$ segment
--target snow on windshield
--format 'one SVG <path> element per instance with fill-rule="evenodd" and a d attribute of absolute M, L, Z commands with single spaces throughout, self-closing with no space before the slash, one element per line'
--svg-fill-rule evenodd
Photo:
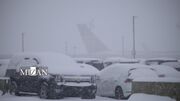
<path fill-rule="evenodd" d="M 165 65 L 175 68 L 180 68 L 180 62 L 164 62 L 166 63 L 162 63 L 161 65 Z"/>
<path fill-rule="evenodd" d="M 162 65 L 152 65 L 151 68 L 155 69 L 159 76 L 160 75 L 165 75 L 165 77 L 169 77 L 180 78 L 180 72 L 177 71 L 173 68 L 168 66 Z"/>
<path fill-rule="evenodd" d="M 158 76 L 155 71 L 152 70 L 148 68 L 138 68 L 136 69 L 128 71 L 130 72 L 129 77 L 129 78 L 133 79 L 141 77 L 147 78 L 151 78 L 158 77 Z"/>

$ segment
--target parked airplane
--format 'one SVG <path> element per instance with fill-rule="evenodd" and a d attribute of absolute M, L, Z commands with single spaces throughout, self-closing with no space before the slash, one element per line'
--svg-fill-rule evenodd
<path fill-rule="evenodd" d="M 109 57 L 121 57 L 132 58 L 133 56 L 133 51 L 124 51 L 124 49 L 123 49 L 120 51 L 113 51 L 108 48 L 96 35 L 92 32 L 90 27 L 86 24 L 77 24 L 78 29 L 82 38 L 82 40 L 85 46 L 88 53 L 85 55 L 80 55 L 80 57 L 89 57 L 104 58 L 102 59 Z M 147 48 L 143 51 L 136 51 L 136 57 L 139 58 L 145 58 L 160 57 L 164 57 L 179 58 L 180 60 L 180 52 L 175 52 L 167 51 L 161 50 L 163 51 L 157 51 L 147 50 L 148 48 L 144 43 L 142 47 L 146 47 Z"/>

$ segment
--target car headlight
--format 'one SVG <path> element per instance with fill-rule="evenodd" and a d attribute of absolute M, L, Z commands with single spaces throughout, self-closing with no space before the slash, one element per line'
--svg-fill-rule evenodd
<path fill-rule="evenodd" d="M 61 75 L 53 75 L 55 81 L 58 82 L 63 82 L 63 79 Z"/>
<path fill-rule="evenodd" d="M 96 75 L 92 75 L 94 76 L 91 76 L 91 83 L 95 83 L 96 79 Z"/>

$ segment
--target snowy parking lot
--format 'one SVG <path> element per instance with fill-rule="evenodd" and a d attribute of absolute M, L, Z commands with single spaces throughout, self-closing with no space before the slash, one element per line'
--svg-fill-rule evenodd
<path fill-rule="evenodd" d="M 125 100 L 117 100 L 112 98 L 104 97 L 96 96 L 96 99 L 82 99 L 79 97 L 66 97 L 63 99 L 41 99 L 37 96 L 17 96 L 6 94 L 7 95 L 0 96 L 0 101 L 45 101 L 43 100 L 48 101 L 177 101 L 175 100 L 165 96 L 150 95 L 146 94 L 133 94 L 129 99 Z"/>
<path fill-rule="evenodd" d="M 88 101 L 86 100 L 91 101 L 119 101 L 121 100 L 117 100 L 112 98 L 104 97 L 96 96 L 96 98 L 94 99 L 82 99 L 79 97 L 66 97 L 62 99 L 42 99 L 35 95 L 29 95 L 19 96 L 11 95 L 8 93 L 4 95 L 3 96 L 1 90 L 0 93 L 0 101 L 45 101 L 43 100 L 48 101 Z M 127 100 L 122 100 L 125 101 Z"/>
<path fill-rule="evenodd" d="M 86 100 L 91 101 L 120 101 L 115 99 L 111 98 L 103 97 L 96 96 L 96 99 L 82 99 L 79 97 L 66 97 L 63 99 L 41 99 L 37 96 L 21 96 L 7 95 L 3 95 L 5 96 L 0 96 L 0 101 L 41 101 L 45 100 L 46 101 L 88 101 Z"/>

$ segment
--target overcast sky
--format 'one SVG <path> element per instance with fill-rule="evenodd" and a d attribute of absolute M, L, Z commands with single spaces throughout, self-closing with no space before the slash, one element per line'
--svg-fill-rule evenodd
<path fill-rule="evenodd" d="M 65 43 L 69 44 L 68 45 L 68 52 L 73 54 L 73 47 L 76 46 L 78 53 L 86 53 L 86 50 L 81 38 L 80 34 L 77 28 L 77 24 L 88 24 L 92 29 L 92 30 L 108 48 L 114 51 L 121 51 L 122 43 L 122 37 L 124 37 L 125 51 L 132 50 L 132 16 L 137 16 L 135 20 L 136 43 L 138 51 L 180 51 L 180 0 L 0 0 L 0 53 L 4 53 L 21 52 L 21 33 L 24 32 L 25 34 L 25 51 L 46 51 L 65 52 Z"/>

